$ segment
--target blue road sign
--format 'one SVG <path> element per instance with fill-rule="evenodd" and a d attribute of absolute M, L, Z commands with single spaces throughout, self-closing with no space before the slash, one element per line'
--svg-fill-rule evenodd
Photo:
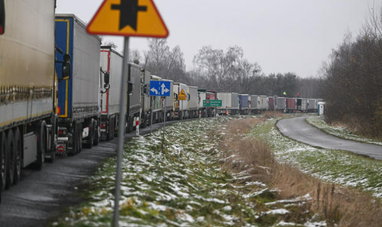
<path fill-rule="evenodd" d="M 170 96 L 171 88 L 171 82 L 167 81 L 155 81 L 151 80 L 150 83 L 150 96 Z"/>

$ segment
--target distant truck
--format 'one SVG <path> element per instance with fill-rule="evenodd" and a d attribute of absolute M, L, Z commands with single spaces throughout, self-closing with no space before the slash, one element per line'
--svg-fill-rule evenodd
<path fill-rule="evenodd" d="M 151 72 L 145 69 L 141 69 L 141 110 L 140 127 L 144 128 L 147 126 L 151 124 L 150 120 L 151 104 L 151 100 L 149 88 L 150 89 Z"/>
<path fill-rule="evenodd" d="M 137 118 L 140 117 L 141 107 L 141 67 L 138 65 L 132 63 L 128 63 L 128 83 L 124 85 L 127 86 L 127 104 L 126 120 L 127 126 L 126 131 L 131 133 L 136 125 Z"/>
<path fill-rule="evenodd" d="M 206 95 L 206 99 L 209 100 L 216 100 L 217 98 L 217 92 L 212 90 L 208 90 Z M 216 114 L 216 108 L 214 107 L 211 107 L 207 108 L 207 116 L 210 117 L 215 116 Z"/>
<path fill-rule="evenodd" d="M 99 125 L 100 121 L 99 104 L 99 78 L 100 48 L 101 40 L 98 36 L 90 35 L 86 32 L 86 25 L 79 18 L 72 14 L 60 14 L 56 16 L 56 35 L 56 46 L 67 54 L 62 55 L 57 52 L 57 59 L 56 68 L 60 67 L 62 62 L 71 62 L 70 78 L 63 80 L 59 78 L 65 78 L 60 71 L 57 72 L 59 80 L 58 86 L 58 128 L 57 151 L 62 154 L 67 153 L 71 155 L 75 155 L 81 151 L 83 141 L 90 149 L 93 145 L 97 145 L 99 141 Z M 68 55 L 72 58 L 67 58 Z"/>
<path fill-rule="evenodd" d="M 198 87 L 196 86 L 188 86 L 188 114 L 190 118 L 196 118 L 198 115 L 198 98 L 199 100 L 198 91 Z"/>
<path fill-rule="evenodd" d="M 55 16 L 55 2 L 41 0 L 31 3 L 27 0 L 11 0 L 7 1 L 1 0 L 0 5 L 0 57 L 1 61 L 0 68 L 0 192 L 19 182 L 22 168 L 34 163 L 39 170 L 43 167 L 46 158 L 53 162 L 55 155 L 56 147 L 57 121 L 56 109 L 57 105 L 57 79 L 55 75 L 55 55 L 54 36 L 55 26 L 54 22 Z M 57 71 L 70 68 L 68 63 L 61 63 Z M 63 78 L 67 79 L 69 75 L 65 70 Z"/>
<path fill-rule="evenodd" d="M 189 97 L 188 93 L 188 89 L 187 85 L 179 82 L 174 82 L 173 85 L 175 104 L 175 108 L 174 117 L 181 120 L 181 119 L 185 119 L 189 117 L 188 114 L 188 97 Z M 179 96 L 181 95 L 181 91 L 183 91 L 186 97 L 186 99 L 184 100 L 179 100 Z"/>
<path fill-rule="evenodd" d="M 223 115 L 227 114 L 231 115 L 235 115 L 239 113 L 239 100 L 238 93 L 224 92 L 218 92 L 217 94 L 217 98 L 218 100 L 222 100 L 222 107 L 218 107 L 217 112 L 218 110 L 218 114 Z"/>
<path fill-rule="evenodd" d="M 251 110 L 250 109 L 250 96 L 247 94 L 239 94 L 240 111 L 241 116 L 242 115 L 246 115 L 250 114 Z"/>
<path fill-rule="evenodd" d="M 121 101 L 120 96 L 122 72 L 123 60 L 123 56 L 109 46 L 102 46 L 100 54 L 100 82 L 101 86 L 100 97 L 101 114 L 100 123 L 100 139 L 105 140 L 109 140 L 113 139 L 115 132 L 118 127 L 120 107 Z"/>
<path fill-rule="evenodd" d="M 290 113 L 294 113 L 296 110 L 296 99 L 294 98 L 286 98 L 286 112 Z"/>
<path fill-rule="evenodd" d="M 203 88 L 198 88 L 198 109 L 201 116 L 201 117 L 205 117 L 208 116 L 207 107 L 205 107 L 203 103 L 204 103 L 205 100 L 207 100 L 207 90 Z"/>

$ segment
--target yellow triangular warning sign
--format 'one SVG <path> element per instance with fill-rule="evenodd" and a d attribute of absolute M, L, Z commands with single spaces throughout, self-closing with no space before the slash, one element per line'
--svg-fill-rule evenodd
<path fill-rule="evenodd" d="M 178 100 L 186 100 L 187 98 L 187 96 L 183 89 L 182 89 L 178 97 Z"/>
<path fill-rule="evenodd" d="M 154 0 L 104 0 L 104 1 L 90 22 L 87 27 L 87 32 L 90 34 L 105 35 L 130 36 L 150 37 L 159 38 L 166 38 L 169 34 L 168 30 L 157 9 L 153 1 Z"/>

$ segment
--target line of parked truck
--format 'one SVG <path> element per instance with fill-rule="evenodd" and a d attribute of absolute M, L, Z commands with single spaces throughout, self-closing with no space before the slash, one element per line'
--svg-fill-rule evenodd
<path fill-rule="evenodd" d="M 140 128 L 165 120 L 172 120 L 199 117 L 209 117 L 219 114 L 243 114 L 256 113 L 271 109 L 275 99 L 278 108 L 289 111 L 289 98 L 280 97 L 276 99 L 271 97 L 209 91 L 152 75 L 149 71 L 136 64 L 123 62 L 123 56 L 109 46 L 102 46 L 100 37 L 86 34 L 86 24 L 73 14 L 55 14 L 55 1 L 33 0 L 33 4 L 28 0 L 0 0 L 0 169 L 0 193 L 20 180 L 21 169 L 33 164 L 37 169 L 41 169 L 46 161 L 53 162 L 57 154 L 62 156 L 79 154 L 84 146 L 90 148 L 97 145 L 100 140 L 111 141 L 120 129 L 126 132 L 133 132 L 138 116 Z M 171 96 L 166 98 L 149 96 L 150 80 L 162 80 L 171 82 Z M 126 125 L 120 125 L 119 113 L 121 84 L 121 76 L 128 77 L 127 89 L 126 118 Z M 294 109 L 304 111 L 318 108 L 305 98 L 299 106 L 297 98 Z M 222 100 L 222 107 L 203 107 L 203 100 Z M 128 64 L 128 75 L 122 75 L 122 64 Z M 186 95 L 185 100 L 179 100 L 179 95 Z"/>

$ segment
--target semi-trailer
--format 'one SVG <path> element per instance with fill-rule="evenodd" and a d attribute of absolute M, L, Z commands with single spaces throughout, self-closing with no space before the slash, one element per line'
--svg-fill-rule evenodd
<path fill-rule="evenodd" d="M 174 92 L 175 108 L 174 117 L 181 120 L 182 119 L 186 119 L 188 116 L 188 99 L 189 95 L 188 94 L 188 90 L 187 85 L 179 82 L 174 82 L 173 85 Z M 179 96 L 181 96 L 184 95 L 185 97 L 185 99 L 183 100 L 179 100 Z"/>
<path fill-rule="evenodd" d="M 141 80 L 141 68 L 140 66 L 133 63 L 128 63 L 128 83 L 123 86 L 127 86 L 127 90 L 126 117 L 126 124 L 127 122 L 126 131 L 128 132 L 132 132 L 136 123 L 137 119 L 141 116 Z"/>
<path fill-rule="evenodd" d="M 199 100 L 198 93 L 198 87 L 196 86 L 188 86 L 188 115 L 190 118 L 194 118 L 198 116 L 198 98 Z"/>
<path fill-rule="evenodd" d="M 285 112 L 286 110 L 286 98 L 284 97 L 277 97 L 277 107 L 276 107 L 278 111 Z"/>
<path fill-rule="evenodd" d="M 141 69 L 141 112 L 140 127 L 145 128 L 146 126 L 151 124 L 150 119 L 151 105 L 150 88 L 151 72 L 145 69 Z"/>
<path fill-rule="evenodd" d="M 52 161 L 55 157 L 56 147 L 57 119 L 56 111 L 57 103 L 57 78 L 55 74 L 55 1 L 35 0 L 32 5 L 29 0 L 12 0 L 8 1 L 0 1 L 0 57 L 1 61 L 0 70 L 0 192 L 19 181 L 22 168 L 34 163 L 38 169 L 42 168 L 47 157 Z M 69 78 L 68 69 L 70 69 L 69 62 L 63 62 L 57 67 L 57 71 L 64 71 L 59 79 L 65 82 Z"/>
<path fill-rule="evenodd" d="M 99 104 L 99 82 L 100 48 L 101 40 L 99 36 L 89 35 L 86 31 L 86 24 L 73 14 L 57 14 L 55 20 L 56 30 L 55 28 L 56 46 L 65 52 L 64 56 L 58 53 L 56 57 L 58 61 L 55 66 L 58 68 L 62 62 L 71 62 L 71 67 L 69 79 L 63 80 L 59 80 L 58 87 L 58 128 L 57 151 L 62 154 L 66 154 L 75 155 L 81 151 L 83 141 L 90 149 L 93 145 L 97 145 L 99 140 L 99 125 L 100 121 Z M 62 73 L 58 71 L 58 78 L 63 78 Z M 69 55 L 70 59 L 65 57 Z"/>
<path fill-rule="evenodd" d="M 110 46 L 102 46 L 100 51 L 100 83 L 101 87 L 100 96 L 101 116 L 100 121 L 100 139 L 105 140 L 109 140 L 113 139 L 115 132 L 118 127 L 120 107 L 120 96 L 122 72 L 123 60 L 123 56 L 116 51 Z"/>
<path fill-rule="evenodd" d="M 295 112 L 296 110 L 296 99 L 294 98 L 286 98 L 286 112 L 291 113 Z"/>
<path fill-rule="evenodd" d="M 250 112 L 249 99 L 250 96 L 247 94 L 239 94 L 240 113 L 240 114 L 245 115 L 250 114 L 251 110 Z"/>
<path fill-rule="evenodd" d="M 250 107 L 252 115 L 253 114 L 259 114 L 260 112 L 260 96 L 256 95 L 251 95 L 251 107 Z"/>
<path fill-rule="evenodd" d="M 222 107 L 218 107 L 218 114 L 221 114 L 226 115 L 224 114 L 234 115 L 238 113 L 239 111 L 239 100 L 238 93 L 226 92 L 218 92 L 217 94 L 217 98 L 218 100 L 222 100 Z"/>

